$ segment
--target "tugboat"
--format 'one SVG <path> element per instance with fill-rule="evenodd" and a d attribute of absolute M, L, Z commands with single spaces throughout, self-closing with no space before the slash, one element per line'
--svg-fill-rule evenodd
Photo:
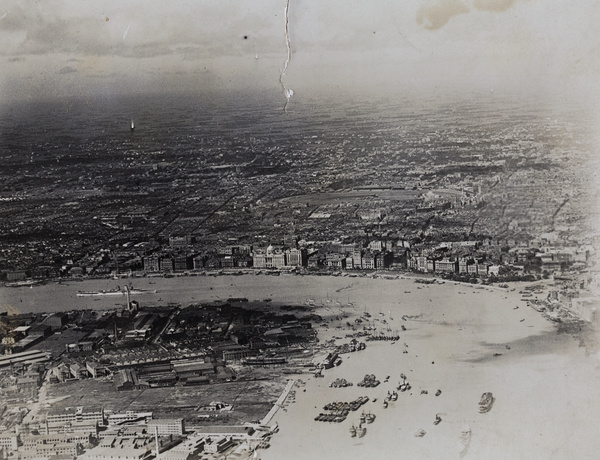
<path fill-rule="evenodd" d="M 483 393 L 479 402 L 479 412 L 482 413 L 488 413 L 491 408 L 493 404 L 494 400 L 493 394 L 490 392 L 486 392 L 484 393 Z"/>

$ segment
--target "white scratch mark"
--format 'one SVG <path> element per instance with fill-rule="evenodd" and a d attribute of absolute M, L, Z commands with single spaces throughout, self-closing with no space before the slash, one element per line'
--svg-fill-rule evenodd
<path fill-rule="evenodd" d="M 129 23 L 123 35 L 123 40 L 125 39 L 128 33 L 130 28 L 130 24 Z"/>
<path fill-rule="evenodd" d="M 286 98 L 286 102 L 284 106 L 284 111 L 287 112 L 287 106 L 291 97 L 293 96 L 293 90 L 286 88 L 283 79 L 286 73 L 289 63 L 291 59 L 291 46 L 289 36 L 289 10 L 290 0 L 287 0 L 284 14 L 285 20 L 285 38 L 286 44 L 287 54 L 283 69 L 281 71 L 279 81 L 284 93 L 284 95 Z"/>

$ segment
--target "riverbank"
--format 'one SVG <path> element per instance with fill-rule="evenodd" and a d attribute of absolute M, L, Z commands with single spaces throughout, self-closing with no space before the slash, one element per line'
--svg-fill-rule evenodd
<path fill-rule="evenodd" d="M 306 383 L 291 402 L 275 413 L 271 423 L 279 424 L 280 432 L 272 438 L 270 448 L 261 452 L 263 460 L 312 458 L 321 459 L 387 458 L 398 456 L 417 459 L 460 458 L 462 431 L 467 424 L 471 432 L 468 448 L 462 455 L 466 458 L 593 458 L 600 445 L 593 422 L 600 406 L 595 390 L 600 382 L 597 360 L 580 342 L 580 336 L 560 332 L 557 326 L 526 305 L 519 292 L 523 285 L 506 289 L 454 283 L 423 283 L 404 278 L 335 277 L 283 275 L 264 275 L 143 278 L 131 280 L 137 289 L 156 289 L 156 293 L 131 297 L 144 305 L 190 304 L 244 297 L 250 300 L 271 300 L 273 304 L 300 304 L 312 307 L 329 325 L 318 330 L 321 343 L 340 337 L 336 342 L 343 343 L 350 330 L 346 323 L 377 328 L 374 333 L 397 332 L 401 338 L 395 342 L 368 341 L 366 350 L 342 355 L 342 364 L 325 372 L 325 377 L 302 376 Z M 77 297 L 77 291 L 112 290 L 124 280 L 101 279 L 66 284 L 51 284 L 29 288 L 0 288 L 0 306 L 15 306 L 22 312 L 45 312 L 87 308 L 110 309 L 123 304 L 124 299 Z M 363 408 L 376 414 L 376 419 L 363 438 L 351 438 L 348 430 L 360 414 L 352 412 L 342 424 L 313 421 L 327 402 L 353 400 L 360 396 L 369 396 L 370 400 Z M 401 379 L 400 374 L 406 374 L 413 390 L 401 393 L 385 410 L 382 403 L 389 391 L 394 391 Z M 490 391 L 494 394 L 495 402 L 489 414 L 479 414 L 478 403 L 481 393 Z M 361 388 L 356 385 L 366 374 L 374 374 L 382 383 L 377 388 Z M 327 385 L 337 378 L 343 378 L 354 383 L 352 387 L 334 389 Z M 353 322 L 367 312 L 371 318 L 361 323 Z M 437 413 L 443 420 L 437 425 L 433 424 Z M 421 429 L 426 433 L 421 437 L 415 436 Z"/>

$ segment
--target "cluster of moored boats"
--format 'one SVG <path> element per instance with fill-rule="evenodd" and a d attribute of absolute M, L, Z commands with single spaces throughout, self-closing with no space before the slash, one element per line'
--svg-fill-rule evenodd
<path fill-rule="evenodd" d="M 338 378 L 329 384 L 329 387 L 336 388 L 344 388 L 349 386 L 353 386 L 353 382 L 348 382 L 346 379 L 342 378 Z"/>
<path fill-rule="evenodd" d="M 366 344 L 355 339 L 351 339 L 350 343 L 346 343 L 341 345 L 337 348 L 337 352 L 340 353 L 347 353 L 359 351 L 366 349 Z"/>
<path fill-rule="evenodd" d="M 365 413 L 363 412 L 360 417 L 358 428 L 353 424 L 349 430 L 352 437 L 362 437 L 366 434 L 367 428 L 363 425 L 373 423 L 376 417 L 372 412 Z"/>
<path fill-rule="evenodd" d="M 351 402 L 334 402 L 326 404 L 323 409 L 331 413 L 321 413 L 314 419 L 315 421 L 334 422 L 338 423 L 344 421 L 351 411 L 356 411 L 364 404 L 370 400 L 367 396 L 362 396 Z"/>
<path fill-rule="evenodd" d="M 401 374 L 402 382 L 399 382 L 399 385 L 397 386 L 397 390 L 403 392 L 404 392 L 411 389 L 412 388 L 410 384 L 407 380 L 407 377 L 403 374 Z"/>
<path fill-rule="evenodd" d="M 366 374 L 363 379 L 359 382 L 356 384 L 360 387 L 365 387 L 370 388 L 378 386 L 381 382 L 378 380 L 374 374 Z"/>
<path fill-rule="evenodd" d="M 371 335 L 366 338 L 367 341 L 395 341 L 399 340 L 400 336 L 398 335 Z"/>

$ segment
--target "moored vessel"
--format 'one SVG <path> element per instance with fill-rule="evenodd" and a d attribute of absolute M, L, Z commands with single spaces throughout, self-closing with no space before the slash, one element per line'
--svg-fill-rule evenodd
<path fill-rule="evenodd" d="M 479 411 L 480 413 L 484 413 L 488 412 L 491 408 L 493 404 L 494 400 L 493 394 L 490 392 L 487 392 L 483 393 L 479 402 Z"/>

